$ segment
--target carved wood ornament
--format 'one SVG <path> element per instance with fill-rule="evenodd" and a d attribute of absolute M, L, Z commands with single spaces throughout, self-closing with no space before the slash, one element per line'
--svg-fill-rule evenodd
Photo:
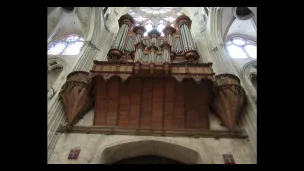
<path fill-rule="evenodd" d="M 89 78 L 89 73 L 87 72 L 80 71 L 76 71 L 71 73 L 67 76 L 67 80 L 66 82 L 62 87 L 60 94 L 61 99 L 64 105 L 68 120 L 68 124 L 71 126 L 75 124 L 82 116 L 86 112 L 93 106 L 93 100 L 91 92 L 91 86 Z"/>
<path fill-rule="evenodd" d="M 217 82 L 217 86 L 215 87 L 216 91 L 216 94 L 213 103 L 213 107 L 217 114 L 224 123 L 232 133 L 235 131 L 237 119 L 241 109 L 244 103 L 245 94 L 244 91 L 240 85 L 240 81 L 239 78 L 231 74 L 220 74 L 222 75 L 217 75 L 215 78 Z"/>

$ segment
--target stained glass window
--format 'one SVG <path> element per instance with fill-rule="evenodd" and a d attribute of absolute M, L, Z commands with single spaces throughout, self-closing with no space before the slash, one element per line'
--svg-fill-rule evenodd
<path fill-rule="evenodd" d="M 247 57 L 253 58 L 257 58 L 257 50 L 256 43 L 253 42 L 249 40 L 247 40 L 243 38 L 238 37 L 230 40 L 226 43 L 226 48 L 229 54 L 232 58 L 249 58 Z"/>
<path fill-rule="evenodd" d="M 84 39 L 78 35 L 70 35 L 65 38 L 59 41 L 56 41 L 50 44 L 48 48 L 48 54 L 51 55 L 78 55 L 84 43 Z"/>

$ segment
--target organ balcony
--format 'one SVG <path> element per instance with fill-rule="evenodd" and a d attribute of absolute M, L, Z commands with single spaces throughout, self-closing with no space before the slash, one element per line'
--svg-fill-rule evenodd
<path fill-rule="evenodd" d="M 154 130 L 195 129 L 201 131 L 210 129 L 209 117 L 210 109 L 213 109 L 231 133 L 235 133 L 237 120 L 244 101 L 244 92 L 237 77 L 230 74 L 223 74 L 215 76 L 212 67 L 212 63 L 197 63 L 200 57 L 190 31 L 191 25 L 191 21 L 189 17 L 183 15 L 177 18 L 175 25 L 178 27 L 166 26 L 163 30 L 166 36 L 161 36 L 161 33 L 155 29 L 152 29 L 147 36 L 142 36 L 146 29 L 141 26 L 134 26 L 134 21 L 130 15 L 123 15 L 119 21 L 119 30 L 113 44 L 108 53 L 108 61 L 95 61 L 90 73 L 78 71 L 71 73 L 61 91 L 61 96 L 69 119 L 69 124 L 72 125 L 76 123 L 77 118 L 81 117 L 95 102 L 95 110 L 93 126 L 105 126 L 127 128 L 133 128 L 137 130 L 146 129 Z"/>

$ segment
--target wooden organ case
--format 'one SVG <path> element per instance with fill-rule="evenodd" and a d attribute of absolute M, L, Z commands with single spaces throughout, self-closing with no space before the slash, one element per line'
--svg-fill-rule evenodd
<path fill-rule="evenodd" d="M 175 27 L 167 25 L 163 30 L 164 36 L 155 29 L 149 32 L 147 37 L 142 37 L 146 29 L 142 26 L 135 26 L 133 18 L 129 15 L 123 15 L 118 21 L 120 29 L 114 42 L 107 55 L 108 61 L 94 61 L 94 65 L 90 73 L 81 72 L 82 76 L 88 77 L 72 84 L 73 80 L 68 81 L 62 90 L 62 97 L 69 119 L 69 130 L 79 132 L 94 132 L 93 128 L 107 128 L 112 133 L 119 128 L 121 134 L 139 134 L 158 133 L 164 136 L 171 134 L 184 136 L 195 135 L 225 135 L 238 135 L 235 130 L 236 120 L 243 103 L 244 94 L 237 77 L 232 75 L 220 75 L 216 77 L 212 69 L 212 63 L 198 63 L 199 56 L 195 42 L 190 32 L 191 24 L 190 17 L 183 15 L 177 18 L 175 22 Z M 93 127 L 86 129 L 80 126 L 72 128 L 78 118 L 92 105 L 93 100 L 95 103 Z M 218 132 L 210 130 L 209 116 L 211 105 L 231 133 Z M 100 129 L 98 133 L 104 133 Z M 66 88 L 70 85 L 75 87 Z"/>

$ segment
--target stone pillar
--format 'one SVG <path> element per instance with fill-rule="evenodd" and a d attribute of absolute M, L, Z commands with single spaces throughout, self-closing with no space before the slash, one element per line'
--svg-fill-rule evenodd
<path fill-rule="evenodd" d="M 133 31 L 136 35 L 136 40 L 135 44 L 139 43 L 141 40 L 142 36 L 146 31 L 145 27 L 141 26 L 138 26 L 134 27 Z"/>
<path fill-rule="evenodd" d="M 91 43 L 93 42 L 89 41 L 84 44 L 83 51 L 80 58 L 74 68 L 73 71 L 89 71 L 91 68 L 93 64 L 93 59 L 94 61 L 95 57 L 100 50 L 96 47 L 97 46 Z"/>

